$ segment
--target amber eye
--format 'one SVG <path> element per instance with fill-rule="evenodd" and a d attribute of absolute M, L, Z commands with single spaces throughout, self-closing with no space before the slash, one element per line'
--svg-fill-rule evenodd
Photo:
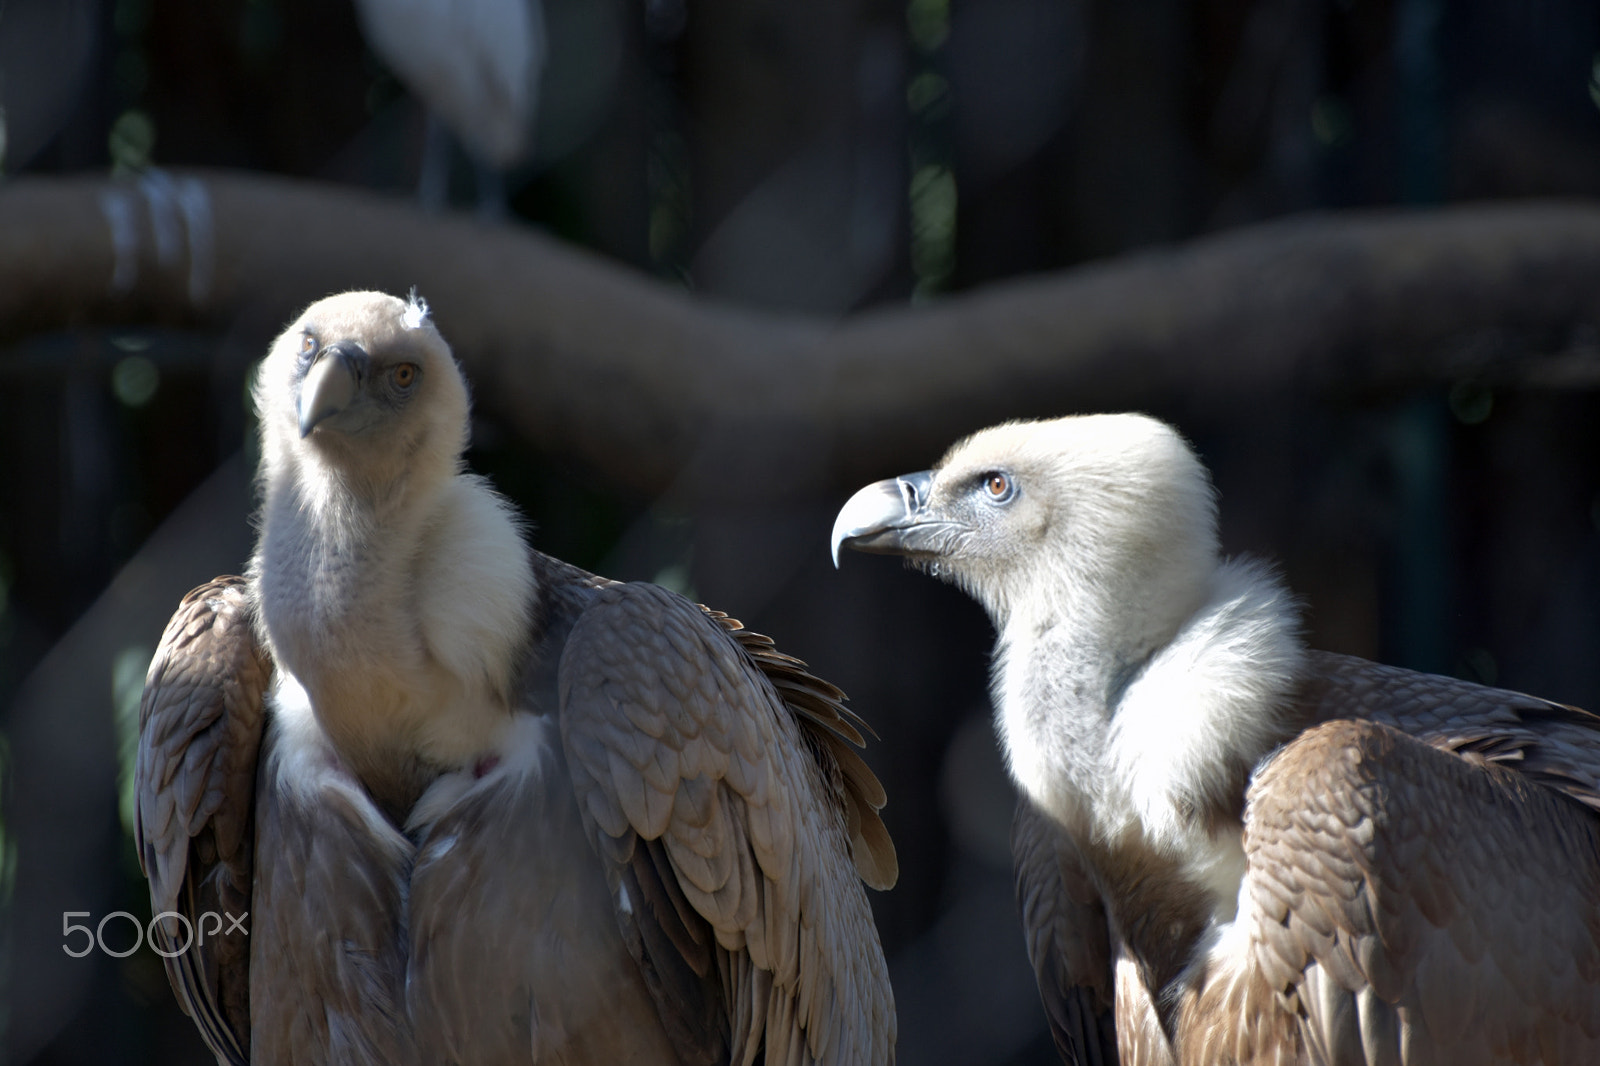
<path fill-rule="evenodd" d="M 316 339 L 311 334 L 306 334 L 302 336 L 302 341 L 300 347 L 300 355 L 308 355 L 315 351 L 317 347 Z"/>
<path fill-rule="evenodd" d="M 402 388 L 409 388 L 415 380 L 418 368 L 413 364 L 403 363 L 396 366 L 392 372 L 392 379 L 396 385 Z"/>
<path fill-rule="evenodd" d="M 1006 500 L 1012 495 L 1013 489 L 1012 483 L 1006 474 L 999 472 L 991 472 L 984 477 L 983 488 L 991 500 L 998 502 Z"/>

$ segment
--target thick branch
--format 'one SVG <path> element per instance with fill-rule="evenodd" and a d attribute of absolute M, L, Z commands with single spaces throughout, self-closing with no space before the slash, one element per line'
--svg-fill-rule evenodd
<path fill-rule="evenodd" d="M 1150 406 L 1180 395 L 1205 404 L 1291 387 L 1363 389 L 1480 372 L 1528 355 L 1567 354 L 1593 375 L 1593 338 L 1600 324 L 1600 207 L 1542 204 L 1309 216 L 975 292 L 923 308 L 876 311 L 836 322 L 738 310 L 700 299 L 524 229 L 486 227 L 460 217 L 424 215 L 405 202 L 343 188 L 243 174 L 195 173 L 132 185 L 94 178 L 18 180 L 0 189 L 0 337 L 76 323 L 227 322 L 248 308 L 285 321 L 308 300 L 343 287 L 420 288 L 474 380 L 478 398 L 549 450 L 576 453 L 619 481 L 659 491 L 690 470 L 694 479 L 726 472 L 733 442 L 746 442 L 772 478 L 786 453 L 811 455 L 806 480 L 836 485 L 930 458 L 955 435 L 998 418 L 1101 407 Z"/>

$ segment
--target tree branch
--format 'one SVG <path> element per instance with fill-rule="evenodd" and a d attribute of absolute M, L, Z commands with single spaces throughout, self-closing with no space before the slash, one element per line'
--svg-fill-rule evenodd
<path fill-rule="evenodd" d="M 327 185 L 238 173 L 192 172 L 123 183 L 101 178 L 21 179 L 0 188 L 0 337 L 82 323 L 226 323 L 247 310 L 284 322 L 309 300 L 343 288 L 420 289 L 473 379 L 477 397 L 544 449 L 578 454 L 607 476 L 650 492 L 739 470 L 775 479 L 785 455 L 809 454 L 803 480 L 834 487 L 929 459 L 955 436 L 1000 418 L 1172 402 L 1234 403 L 1287 389 L 1379 390 L 1423 380 L 1551 367 L 1552 355 L 1593 385 L 1600 314 L 1600 208 L 1581 204 L 1523 204 L 1306 216 L 973 292 L 926 307 L 865 312 L 838 322 L 742 310 L 695 297 L 531 231 L 424 214 L 405 201 Z"/>

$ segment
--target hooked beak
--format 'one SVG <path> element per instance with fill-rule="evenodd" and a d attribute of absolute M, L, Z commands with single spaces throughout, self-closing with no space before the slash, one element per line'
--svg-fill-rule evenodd
<path fill-rule="evenodd" d="M 841 546 L 846 545 L 864 552 L 886 554 L 906 554 L 927 548 L 928 533 L 949 527 L 945 522 L 928 522 L 927 508 L 933 476 L 933 471 L 923 471 L 873 483 L 856 492 L 846 503 L 837 516 L 831 535 L 832 556 L 835 567 L 839 566 Z"/>
<path fill-rule="evenodd" d="M 357 344 L 345 343 L 324 347 L 308 370 L 301 384 L 297 413 L 300 434 L 303 439 L 319 424 L 347 409 L 357 396 L 368 359 L 367 353 Z"/>

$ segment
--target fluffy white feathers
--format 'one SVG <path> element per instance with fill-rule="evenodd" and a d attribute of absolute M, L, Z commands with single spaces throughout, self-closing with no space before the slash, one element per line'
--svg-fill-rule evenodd
<path fill-rule="evenodd" d="M 433 520 L 423 531 L 417 548 L 426 565 L 418 566 L 415 579 L 416 613 L 424 646 L 450 673 L 509 699 L 505 688 L 522 650 L 515 640 L 524 631 L 535 589 L 517 514 L 482 478 L 460 474 L 446 485 L 433 509 Z"/>
<path fill-rule="evenodd" d="M 1278 716 L 1303 666 L 1304 650 L 1297 637 L 1298 622 L 1292 602 L 1266 566 L 1252 561 L 1229 561 L 1216 568 L 1212 596 L 1130 682 L 1112 709 L 1109 754 L 1113 776 L 1125 793 L 1130 811 L 1153 841 L 1174 846 L 1184 837 L 1185 823 L 1179 812 L 1201 808 L 1207 797 L 1208 779 L 1218 767 L 1235 761 L 1251 767 L 1281 742 L 1283 725 Z"/>

